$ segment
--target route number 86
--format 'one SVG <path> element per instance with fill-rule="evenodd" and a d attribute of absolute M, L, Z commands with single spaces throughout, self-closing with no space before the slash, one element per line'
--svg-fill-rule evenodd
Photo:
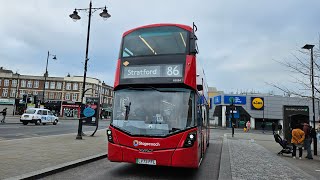
<path fill-rule="evenodd" d="M 178 66 L 168 66 L 167 69 L 167 75 L 170 76 L 178 76 L 180 73 L 178 69 Z"/>

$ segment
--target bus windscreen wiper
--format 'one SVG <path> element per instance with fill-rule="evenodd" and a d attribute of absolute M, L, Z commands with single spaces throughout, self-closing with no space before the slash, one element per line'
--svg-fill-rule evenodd
<path fill-rule="evenodd" d="M 125 112 L 125 120 L 128 120 L 128 117 L 130 112 L 131 102 L 127 103 L 129 104 L 125 104 L 126 111 Z"/>

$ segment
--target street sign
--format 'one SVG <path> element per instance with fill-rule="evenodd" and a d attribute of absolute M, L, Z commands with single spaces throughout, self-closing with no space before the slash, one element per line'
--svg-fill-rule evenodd
<path fill-rule="evenodd" d="M 91 117 L 95 114 L 95 110 L 89 107 L 88 107 L 84 109 L 83 113 L 85 117 Z"/>

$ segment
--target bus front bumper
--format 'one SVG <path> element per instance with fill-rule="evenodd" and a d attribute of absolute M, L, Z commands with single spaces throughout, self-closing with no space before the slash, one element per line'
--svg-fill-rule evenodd
<path fill-rule="evenodd" d="M 179 167 L 194 168 L 198 168 L 199 165 L 198 152 L 195 144 L 193 147 L 188 148 L 166 149 L 159 150 L 143 149 L 138 149 L 127 147 L 112 143 L 108 142 L 108 160 L 115 162 L 125 162 L 139 164 L 139 159 L 146 160 L 151 160 L 157 164 L 152 165 L 166 166 Z"/>

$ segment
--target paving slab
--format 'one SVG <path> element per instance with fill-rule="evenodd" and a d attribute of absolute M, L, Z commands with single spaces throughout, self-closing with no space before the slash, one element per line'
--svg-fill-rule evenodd
<path fill-rule="evenodd" d="M 59 165 L 100 154 L 107 154 L 107 145 L 106 130 L 98 130 L 94 137 L 88 136 L 83 137 L 83 140 L 76 140 L 76 133 L 61 135 L 55 135 L 51 136 L 27 138 L 12 140 L 0 140 L 0 179 L 4 179 L 12 177 L 18 177 L 24 174 L 33 172 Z"/>
<path fill-rule="evenodd" d="M 226 133 L 223 143 L 224 148 L 229 151 L 229 155 L 230 167 L 222 167 L 228 164 L 224 162 L 222 157 L 221 161 L 220 172 L 228 172 L 228 168 L 230 168 L 230 173 L 223 176 L 226 178 L 218 178 L 221 179 L 270 179 L 316 179 L 320 176 L 320 172 L 316 172 L 310 173 L 310 167 L 314 168 L 318 165 L 320 169 L 320 163 L 319 156 L 315 156 L 313 161 L 302 159 L 304 160 L 295 159 L 295 161 L 290 157 L 281 157 L 276 154 L 281 150 L 280 145 L 275 142 L 272 134 L 246 133 L 237 133 L 232 138 L 230 133 Z M 228 157 L 223 159 L 227 161 Z"/>

